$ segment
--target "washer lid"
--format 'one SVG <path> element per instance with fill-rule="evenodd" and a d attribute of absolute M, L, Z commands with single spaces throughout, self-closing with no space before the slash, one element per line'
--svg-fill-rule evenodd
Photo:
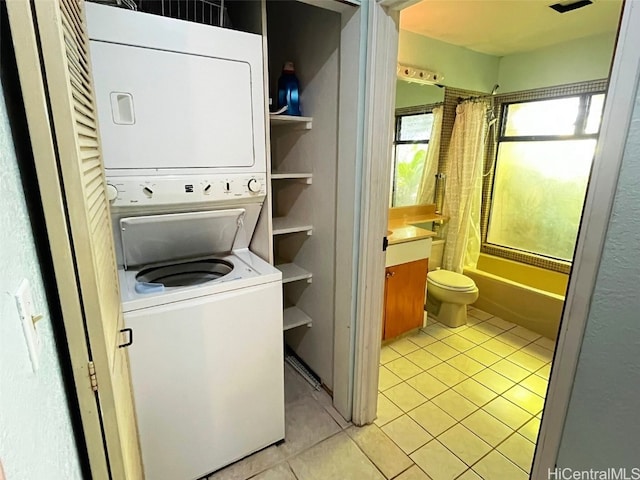
<path fill-rule="evenodd" d="M 428 281 L 436 285 L 451 290 L 466 291 L 476 288 L 475 282 L 470 278 L 464 275 L 450 271 L 440 269 L 442 270 L 436 270 L 428 273 L 427 278 Z"/>
<path fill-rule="evenodd" d="M 243 224 L 245 213 L 244 208 L 222 210 L 153 215 L 121 218 L 120 223 L 124 268 L 141 265 L 190 258 L 208 256 L 232 251 L 238 232 Z"/>

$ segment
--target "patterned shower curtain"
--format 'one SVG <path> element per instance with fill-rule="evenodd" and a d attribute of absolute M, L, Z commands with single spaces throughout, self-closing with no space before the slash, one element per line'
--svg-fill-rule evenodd
<path fill-rule="evenodd" d="M 442 127 L 443 113 L 443 107 L 439 106 L 432 109 L 433 117 L 433 123 L 423 172 L 417 196 L 416 203 L 422 205 L 435 203 L 435 176 L 438 171 L 438 167 L 440 150 L 440 140 Z"/>
<path fill-rule="evenodd" d="M 469 100 L 458 105 L 448 155 L 446 195 L 444 201 L 443 214 L 449 217 L 445 235 L 446 240 L 442 264 L 445 269 L 461 273 L 466 265 L 476 267 L 480 249 L 480 211 L 482 192 L 482 168 L 485 149 L 487 122 L 486 124 L 486 113 L 489 106 L 488 102 Z"/>

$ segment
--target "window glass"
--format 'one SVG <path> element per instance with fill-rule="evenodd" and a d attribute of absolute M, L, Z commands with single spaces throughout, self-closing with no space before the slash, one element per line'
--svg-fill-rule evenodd
<path fill-rule="evenodd" d="M 596 144 L 596 139 L 580 140 L 504 142 L 499 145 L 487 240 L 490 243 L 564 260 L 571 260 L 581 216 L 586 188 Z"/>
<path fill-rule="evenodd" d="M 527 136 L 550 135 L 574 135 L 580 104 L 580 97 L 570 97 L 558 99 L 512 104 L 508 105 L 506 115 L 506 124 L 504 132 L 504 136 Z"/>
<path fill-rule="evenodd" d="M 395 170 L 393 178 L 393 194 L 392 205 L 396 207 L 401 206 L 415 205 L 418 191 L 421 180 L 425 162 L 428 144 L 424 143 L 416 144 L 404 144 L 396 145 L 395 150 Z"/>
<path fill-rule="evenodd" d="M 400 117 L 400 125 L 399 138 L 395 139 L 398 141 L 428 141 L 430 137 L 433 123 L 433 114 L 429 113 L 422 114 L 408 115 Z"/>
<path fill-rule="evenodd" d="M 591 98 L 588 115 L 586 124 L 585 133 L 589 134 L 598 133 L 600 127 L 603 110 L 605 96 L 606 95 L 602 94 L 591 96 Z"/>

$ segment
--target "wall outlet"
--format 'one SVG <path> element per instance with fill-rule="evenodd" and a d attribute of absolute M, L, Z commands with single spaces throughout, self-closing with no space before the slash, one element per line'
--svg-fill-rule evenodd
<path fill-rule="evenodd" d="M 39 356 L 41 348 L 41 344 L 34 320 L 41 318 L 35 312 L 30 285 L 28 279 L 23 279 L 14 295 L 16 300 L 18 311 L 22 325 L 25 338 L 34 373 L 38 370 L 39 362 Z"/>

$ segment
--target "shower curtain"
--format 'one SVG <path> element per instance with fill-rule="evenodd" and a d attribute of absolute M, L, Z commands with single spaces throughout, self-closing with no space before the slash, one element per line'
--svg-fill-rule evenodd
<path fill-rule="evenodd" d="M 432 131 L 430 136 L 426 158 L 422 176 L 417 195 L 416 203 L 421 205 L 428 204 L 433 204 L 435 201 L 435 176 L 438 171 L 438 167 L 440 150 L 440 140 L 442 127 L 443 111 L 443 107 L 439 106 L 432 109 L 433 117 Z"/>
<path fill-rule="evenodd" d="M 446 230 L 446 240 L 442 264 L 445 269 L 461 273 L 465 266 L 476 267 L 480 249 L 480 211 L 482 192 L 482 168 L 485 149 L 487 122 L 486 124 L 486 114 L 489 104 L 485 101 L 465 101 L 457 106 L 454 126 L 448 153 L 447 184 L 443 214 L 449 218 Z"/>

